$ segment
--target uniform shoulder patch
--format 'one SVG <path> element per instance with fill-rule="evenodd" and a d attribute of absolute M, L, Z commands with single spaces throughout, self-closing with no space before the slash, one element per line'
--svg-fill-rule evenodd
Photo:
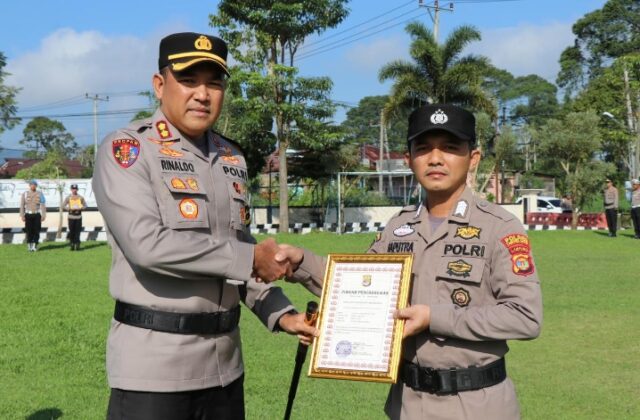
<path fill-rule="evenodd" d="M 131 167 L 137 160 L 141 150 L 140 143 L 137 139 L 127 138 L 119 138 L 112 140 L 111 144 L 112 154 L 118 164 L 125 169 Z"/>
<path fill-rule="evenodd" d="M 511 257 L 512 266 L 512 270 L 514 274 L 522 276 L 527 276 L 534 273 L 535 268 L 532 259 L 529 238 L 524 233 L 512 233 L 505 236 L 501 239 L 501 243 L 506 247 Z"/>

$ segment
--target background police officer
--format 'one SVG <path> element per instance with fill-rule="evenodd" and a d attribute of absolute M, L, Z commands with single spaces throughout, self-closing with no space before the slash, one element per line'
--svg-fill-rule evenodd
<path fill-rule="evenodd" d="M 603 197 L 605 212 L 606 219 L 610 237 L 616 237 L 617 227 L 617 216 L 619 204 L 619 197 L 617 188 L 613 184 L 613 182 L 609 179 L 606 180 L 606 185 L 603 191 Z"/>
<path fill-rule="evenodd" d="M 470 112 L 455 106 L 440 104 L 424 106 L 414 111 L 409 118 L 408 149 L 405 159 L 427 194 L 424 202 L 418 205 L 405 207 L 389 221 L 381 235 L 370 247 L 369 252 L 384 253 L 411 250 L 414 255 L 412 288 L 409 307 L 397 311 L 396 317 L 405 320 L 402 364 L 400 368 L 401 381 L 391 387 L 385 410 L 389 417 L 395 419 L 519 419 L 519 408 L 513 383 L 507 376 L 504 357 L 508 350 L 506 339 L 532 339 L 539 334 L 542 318 L 541 293 L 528 239 L 520 222 L 512 215 L 498 206 L 476 197 L 466 185 L 467 173 L 479 163 L 480 153 L 476 148 L 475 119 Z M 309 252 L 283 245 L 278 257 L 299 265 L 292 280 L 301 282 L 314 293 L 320 294 L 325 261 Z"/>
<path fill-rule="evenodd" d="M 37 191 L 37 182 L 36 179 L 29 181 L 29 190 L 22 194 L 20 205 L 20 216 L 25 225 L 26 238 L 28 245 L 28 251 L 33 252 L 37 251 L 41 227 L 41 223 L 45 221 L 46 217 L 46 211 L 45 198 L 41 191 Z"/>
<path fill-rule="evenodd" d="M 225 89 L 227 46 L 220 38 L 196 33 L 180 33 L 167 36 L 160 42 L 159 71 L 152 78 L 154 91 L 161 105 L 151 118 L 136 122 L 107 136 L 99 149 L 93 184 L 98 206 L 106 222 L 113 256 L 110 277 L 110 291 L 117 303 L 107 343 L 107 368 L 109 385 L 112 389 L 108 411 L 109 419 L 244 419 L 243 367 L 238 326 L 240 314 L 239 302 L 243 301 L 269 329 L 295 333 L 310 331 L 280 289 L 254 280 L 254 275 L 269 282 L 285 274 L 290 267 L 273 259 L 278 248 L 273 240 L 256 244 L 249 231 L 246 189 L 246 162 L 238 145 L 210 130 L 221 112 Z"/>
<path fill-rule="evenodd" d="M 63 209 L 68 212 L 68 222 L 70 249 L 72 251 L 80 249 L 80 234 L 82 230 L 82 211 L 88 207 L 84 198 L 84 197 L 78 194 L 78 184 L 73 184 L 70 186 L 71 194 L 66 197 L 63 203 Z"/>
<path fill-rule="evenodd" d="M 640 239 L 640 180 L 634 179 L 632 182 L 631 212 L 631 216 L 634 228 L 634 238 Z"/>

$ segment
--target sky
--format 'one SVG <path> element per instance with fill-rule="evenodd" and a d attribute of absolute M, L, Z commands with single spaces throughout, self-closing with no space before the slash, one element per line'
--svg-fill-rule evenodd
<path fill-rule="evenodd" d="M 25 149 L 19 142 L 28 118 L 40 115 L 61 121 L 82 147 L 94 143 L 93 101 L 85 96 L 105 99 L 96 102 L 99 115 L 97 121 L 98 142 L 111 131 L 127 125 L 137 109 L 149 106 L 149 100 L 136 93 L 151 90 L 151 76 L 157 68 L 158 42 L 164 36 L 174 32 L 189 31 L 216 34 L 217 30 L 209 25 L 209 15 L 216 11 L 218 1 L 187 0 L 129 1 L 32 0 L 5 2 L 2 7 L 2 24 L 0 28 L 0 50 L 7 58 L 7 85 L 22 88 L 18 96 L 18 116 L 25 117 L 21 125 L 0 135 L 0 147 L 7 149 Z M 332 99 L 353 107 L 364 97 L 388 94 L 392 82 L 379 83 L 378 72 L 382 65 L 397 59 L 409 59 L 408 49 L 410 40 L 404 29 L 409 21 L 418 20 L 433 29 L 433 22 L 425 5 L 433 5 L 431 0 L 353 0 L 348 3 L 350 14 L 340 25 L 317 36 L 310 37 L 298 54 L 297 64 L 302 76 L 329 76 L 333 81 Z M 443 41 L 453 29 L 462 25 L 473 25 L 482 33 L 482 40 L 471 44 L 464 53 L 485 55 L 496 66 L 517 75 L 537 74 L 553 82 L 559 70 L 558 60 L 561 52 L 575 41 L 571 26 L 586 13 L 602 8 L 606 0 L 453 0 L 453 11 L 440 11 L 439 40 Z M 335 122 L 345 119 L 347 107 L 336 112 Z M 440 6 L 448 6 L 452 1 L 441 1 Z"/>

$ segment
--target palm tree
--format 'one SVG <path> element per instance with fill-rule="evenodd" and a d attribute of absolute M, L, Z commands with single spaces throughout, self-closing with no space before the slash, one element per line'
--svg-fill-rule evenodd
<path fill-rule="evenodd" d="M 395 80 L 385 111 L 387 115 L 403 108 L 414 108 L 426 103 L 453 103 L 484 111 L 491 115 L 496 116 L 496 107 L 482 87 L 485 75 L 493 68 L 486 57 L 470 55 L 460 57 L 462 51 L 470 42 L 480 40 L 481 36 L 478 30 L 470 26 L 462 26 L 454 30 L 441 46 L 436 42 L 432 32 L 421 23 L 414 22 L 407 25 L 406 30 L 411 36 L 410 54 L 414 62 L 397 60 L 384 65 L 379 72 L 379 78 L 381 82 L 391 79 Z"/>

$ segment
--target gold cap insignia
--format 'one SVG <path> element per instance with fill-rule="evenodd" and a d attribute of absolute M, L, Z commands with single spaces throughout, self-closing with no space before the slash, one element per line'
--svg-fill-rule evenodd
<path fill-rule="evenodd" d="M 194 45 L 196 49 L 201 50 L 205 50 L 209 51 L 212 49 L 212 45 L 210 41 L 206 36 L 202 35 L 195 41 Z"/>

